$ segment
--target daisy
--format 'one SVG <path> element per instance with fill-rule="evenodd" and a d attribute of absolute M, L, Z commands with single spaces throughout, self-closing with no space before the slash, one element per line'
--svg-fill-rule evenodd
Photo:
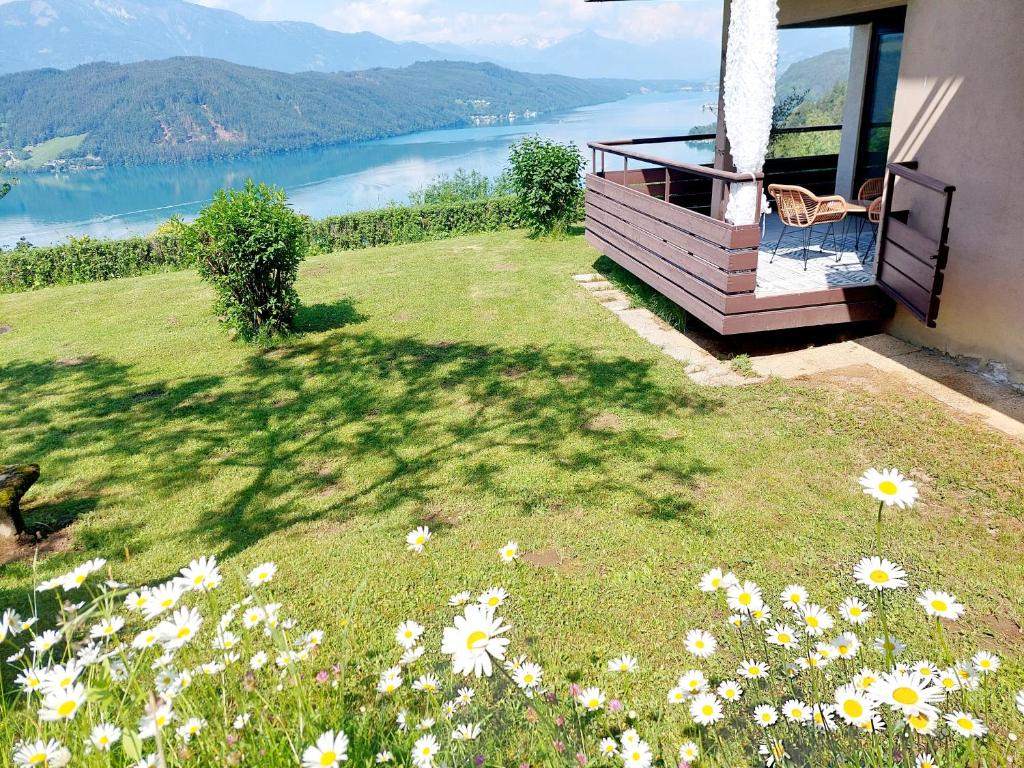
<path fill-rule="evenodd" d="M 648 744 L 642 740 L 638 740 L 636 744 L 627 749 L 623 749 L 620 755 L 624 768 L 650 768 L 653 758 L 652 753 Z"/>
<path fill-rule="evenodd" d="M 64 576 L 58 579 L 59 584 L 64 591 L 70 591 L 76 589 L 82 585 L 91 574 L 103 568 L 107 561 L 101 558 L 97 558 L 89 561 L 79 566 Z"/>
<path fill-rule="evenodd" d="M 812 722 L 816 728 L 829 731 L 837 729 L 834 719 L 836 709 L 834 705 L 830 704 L 815 704 L 812 711 Z"/>
<path fill-rule="evenodd" d="M 731 702 L 739 700 L 742 696 L 743 690 L 737 682 L 730 680 L 721 682 L 717 688 L 717 693 L 723 700 Z"/>
<path fill-rule="evenodd" d="M 864 493 L 887 506 L 896 506 L 901 509 L 909 508 L 913 505 L 918 497 L 918 490 L 913 482 L 907 479 L 895 468 L 881 471 L 871 468 L 866 471 L 859 481 Z"/>
<path fill-rule="evenodd" d="M 145 607 L 151 603 L 152 599 L 149 590 L 145 588 L 139 591 L 130 593 L 124 600 L 125 609 L 131 612 L 141 612 Z"/>
<path fill-rule="evenodd" d="M 458 725 L 453 731 L 451 737 L 453 741 L 460 741 L 464 742 L 473 741 L 481 734 L 481 728 L 480 724 L 467 723 Z"/>
<path fill-rule="evenodd" d="M 219 586 L 222 579 L 215 557 L 204 557 L 192 561 L 189 565 L 181 569 L 180 576 L 174 580 L 185 589 L 191 591 L 207 592 Z"/>
<path fill-rule="evenodd" d="M 54 630 L 46 630 L 32 640 L 29 644 L 29 648 L 37 655 L 46 653 L 52 649 L 61 639 L 61 634 Z"/>
<path fill-rule="evenodd" d="M 277 567 L 275 563 L 271 562 L 267 562 L 257 566 L 248 573 L 247 580 L 251 587 L 256 588 L 265 584 L 271 581 L 277 572 Z"/>
<path fill-rule="evenodd" d="M 120 739 L 122 732 L 120 728 L 114 725 L 106 723 L 102 723 L 94 727 L 91 731 L 89 739 L 93 746 L 100 751 L 109 751 L 114 744 Z"/>
<path fill-rule="evenodd" d="M 526 690 L 534 688 L 540 685 L 543 675 L 542 668 L 538 664 L 531 662 L 525 662 L 514 671 L 512 676 L 517 685 L 522 689 Z"/>
<path fill-rule="evenodd" d="M 780 595 L 783 605 L 790 610 L 796 611 L 808 602 L 808 592 L 803 586 L 795 584 L 791 584 L 784 589 Z"/>
<path fill-rule="evenodd" d="M 426 674 L 416 679 L 412 684 L 412 689 L 418 691 L 430 693 L 436 692 L 438 689 L 440 684 L 438 678 L 432 674 Z"/>
<path fill-rule="evenodd" d="M 782 712 L 789 721 L 798 723 L 810 721 L 812 716 L 809 707 L 802 701 L 795 699 L 791 699 L 782 704 Z"/>
<path fill-rule="evenodd" d="M 600 754 L 606 757 L 611 757 L 617 754 L 618 750 L 618 745 L 614 738 L 606 737 L 601 739 L 598 750 Z"/>
<path fill-rule="evenodd" d="M 979 651 L 972 659 L 973 667 L 982 675 L 996 672 L 1001 664 L 999 657 L 987 651 Z"/>
<path fill-rule="evenodd" d="M 907 573 L 903 568 L 886 559 L 874 556 L 860 560 L 854 570 L 854 578 L 862 585 L 872 590 L 879 591 L 899 588 L 908 586 L 906 579 Z"/>
<path fill-rule="evenodd" d="M 716 567 L 704 574 L 701 578 L 698 585 L 699 589 L 703 592 L 709 593 L 717 591 L 720 588 L 724 587 L 723 581 L 724 575 L 722 569 Z"/>
<path fill-rule="evenodd" d="M 738 613 L 748 613 L 763 606 L 763 602 L 761 589 L 756 583 L 749 581 L 729 586 L 726 593 L 729 608 Z"/>
<path fill-rule="evenodd" d="M 243 730 L 249 722 L 251 718 L 251 713 L 247 712 L 243 712 L 237 716 L 233 722 L 233 728 L 236 730 Z"/>
<path fill-rule="evenodd" d="M 169 618 L 162 621 L 154 628 L 161 642 L 167 650 L 176 650 L 191 641 L 199 630 L 203 621 L 202 617 L 195 608 L 179 608 Z"/>
<path fill-rule="evenodd" d="M 973 665 L 965 662 L 957 662 L 954 666 L 953 670 L 957 676 L 960 688 L 964 690 L 974 690 L 980 686 L 980 678 L 975 674 L 976 670 Z"/>
<path fill-rule="evenodd" d="M 475 695 L 475 690 L 470 687 L 463 687 L 458 689 L 458 694 L 456 698 L 457 702 L 462 706 L 468 706 L 472 701 Z"/>
<path fill-rule="evenodd" d="M 430 540 L 432 534 L 428 527 L 424 526 L 420 526 L 406 534 L 406 544 L 408 550 L 417 554 L 423 553 L 425 548 L 426 543 Z"/>
<path fill-rule="evenodd" d="M 824 668 L 830 661 L 817 652 L 813 652 L 804 657 L 800 657 L 795 660 L 796 665 L 803 670 Z"/>
<path fill-rule="evenodd" d="M 607 668 L 609 672 L 632 673 L 636 671 L 638 667 L 638 660 L 632 655 L 625 654 L 607 661 Z"/>
<path fill-rule="evenodd" d="M 751 609 L 749 615 L 756 623 L 761 624 L 767 623 L 771 618 L 771 609 L 767 604 L 763 604 L 759 607 Z"/>
<path fill-rule="evenodd" d="M 884 674 L 868 688 L 868 694 L 875 702 L 886 705 L 906 715 L 935 712 L 935 706 L 943 700 L 944 693 L 941 687 L 934 684 L 928 679 L 922 677 L 915 672 L 893 672 Z"/>
<path fill-rule="evenodd" d="M 690 703 L 689 711 L 696 724 L 706 726 L 712 725 L 722 719 L 723 715 L 723 707 L 717 696 L 711 693 L 702 693 L 694 697 Z"/>
<path fill-rule="evenodd" d="M 67 688 L 53 690 L 44 696 L 38 715 L 40 720 L 44 721 L 73 720 L 86 698 L 86 688 L 79 682 Z"/>
<path fill-rule="evenodd" d="M 55 691 L 69 687 L 75 683 L 84 671 L 84 666 L 78 661 L 73 659 L 66 664 L 57 664 L 42 673 L 42 688 L 47 692 Z"/>
<path fill-rule="evenodd" d="M 834 619 L 825 609 L 818 605 L 814 604 L 806 604 L 801 608 L 800 616 L 804 623 L 804 630 L 807 635 L 816 637 L 822 635 L 834 626 Z"/>
<path fill-rule="evenodd" d="M 915 768 L 938 768 L 934 758 L 930 753 L 923 753 L 916 756 L 915 761 Z"/>
<path fill-rule="evenodd" d="M 399 664 L 403 666 L 409 666 L 422 658 L 425 653 L 425 648 L 421 644 L 404 652 L 400 658 Z"/>
<path fill-rule="evenodd" d="M 90 637 L 97 639 L 106 639 L 112 637 L 124 627 L 125 621 L 121 616 L 114 616 L 110 618 L 102 620 L 90 628 Z"/>
<path fill-rule="evenodd" d="M 876 651 L 881 654 L 888 652 L 894 656 L 898 656 L 905 650 L 906 646 L 896 638 L 890 635 L 886 637 L 881 636 L 876 638 L 873 645 Z"/>
<path fill-rule="evenodd" d="M 780 740 L 774 740 L 769 743 L 761 743 L 758 748 L 758 753 L 764 758 L 766 767 L 770 768 L 790 758 L 789 754 L 785 749 L 783 742 Z"/>
<path fill-rule="evenodd" d="M 624 750 L 635 746 L 641 742 L 638 732 L 633 728 L 628 728 L 621 735 L 621 745 Z"/>
<path fill-rule="evenodd" d="M 397 642 L 406 649 L 412 649 L 417 643 L 418 639 L 422 636 L 425 631 L 423 626 L 412 620 L 408 620 L 399 624 L 395 634 L 396 643 Z"/>
<path fill-rule="evenodd" d="M 681 687 L 675 686 L 668 691 L 667 696 L 667 702 L 670 704 L 681 704 L 686 700 L 688 692 Z"/>
<path fill-rule="evenodd" d="M 502 661 L 510 639 L 499 637 L 511 628 L 500 618 L 494 617 L 494 609 L 483 605 L 470 605 L 466 607 L 464 615 L 454 617 L 454 627 L 444 628 L 441 651 L 452 657 L 453 670 L 464 675 L 490 676 L 492 672 L 491 658 Z"/>
<path fill-rule="evenodd" d="M 52 737 L 48 742 L 37 740 L 32 742 L 20 741 L 15 745 L 13 756 L 15 764 L 20 768 L 38 767 L 49 768 L 62 768 L 68 764 L 71 758 L 71 752 Z"/>
<path fill-rule="evenodd" d="M 707 658 L 714 654 L 717 648 L 717 641 L 715 637 L 707 631 L 699 629 L 693 629 L 688 631 L 684 642 L 684 646 L 689 653 L 699 658 Z"/>
<path fill-rule="evenodd" d="M 832 650 L 839 658 L 848 659 L 854 658 L 858 653 L 861 647 L 861 642 L 858 636 L 851 632 L 844 632 L 837 636 L 830 645 Z"/>
<path fill-rule="evenodd" d="M 375 762 L 378 764 L 383 764 L 392 762 L 394 759 L 394 754 L 387 750 L 379 751 L 375 756 Z"/>
<path fill-rule="evenodd" d="M 508 599 L 509 595 L 502 587 L 493 587 L 484 591 L 478 598 L 478 602 L 482 605 L 492 608 L 499 607 Z"/>
<path fill-rule="evenodd" d="M 1015 699 L 1015 704 L 1019 712 L 1024 716 L 1024 690 L 1022 690 L 1017 692 Z"/>
<path fill-rule="evenodd" d="M 192 717 L 187 720 L 180 726 L 176 730 L 177 735 L 186 743 L 199 734 L 206 725 L 206 720 L 196 717 Z"/>
<path fill-rule="evenodd" d="M 603 708 L 606 698 L 604 693 L 596 687 L 590 687 L 581 691 L 576 697 L 576 701 L 588 711 L 593 712 Z"/>
<path fill-rule="evenodd" d="M 862 691 L 858 691 L 853 685 L 845 685 L 838 688 L 835 694 L 836 710 L 840 717 L 849 724 L 855 726 L 863 726 L 871 722 L 875 713 L 875 705 Z"/>
<path fill-rule="evenodd" d="M 166 611 L 174 608 L 185 591 L 184 587 L 180 584 L 172 581 L 158 586 L 152 589 L 149 594 L 149 599 L 141 608 L 143 614 L 146 619 L 153 619 Z"/>
<path fill-rule="evenodd" d="M 448 605 L 455 607 L 462 606 L 470 601 L 472 596 L 470 590 L 466 590 L 449 596 Z"/>
<path fill-rule="evenodd" d="M 518 559 L 520 555 L 518 542 L 508 541 L 499 551 L 499 557 L 501 562 L 506 563 L 513 563 Z"/>
<path fill-rule="evenodd" d="M 336 768 L 339 762 L 348 761 L 347 751 L 349 744 L 349 740 L 346 734 L 340 731 L 336 733 L 330 729 L 321 735 L 314 744 L 306 748 L 302 757 L 302 768 Z"/>
<path fill-rule="evenodd" d="M 140 719 L 138 735 L 140 739 L 147 739 L 155 737 L 156 731 L 161 730 L 173 721 L 176 717 L 170 705 L 166 703 L 159 703 L 154 707 L 147 707 L 147 713 Z"/>
<path fill-rule="evenodd" d="M 680 762 L 687 763 L 692 763 L 699 758 L 700 752 L 698 745 L 692 741 L 688 741 L 679 746 L 679 756 Z"/>
<path fill-rule="evenodd" d="M 252 670 L 258 670 L 264 667 L 268 663 L 269 659 L 268 654 L 263 651 L 257 651 L 250 659 L 249 665 Z"/>
<path fill-rule="evenodd" d="M 733 614 L 728 617 L 727 622 L 733 626 L 738 628 L 740 627 L 749 620 L 749 616 L 746 614 Z"/>
<path fill-rule="evenodd" d="M 770 705 L 765 704 L 755 707 L 754 712 L 754 721 L 763 728 L 769 727 L 777 722 L 778 718 L 778 711 Z"/>
<path fill-rule="evenodd" d="M 433 764 L 435 756 L 439 750 L 440 746 L 435 737 L 431 734 L 427 734 L 422 736 L 415 742 L 412 753 L 413 762 L 416 768 L 430 768 Z"/>
<path fill-rule="evenodd" d="M 770 667 L 768 665 L 752 659 L 749 659 L 742 662 L 737 672 L 740 676 L 746 679 L 758 679 L 766 677 Z"/>
<path fill-rule="evenodd" d="M 971 738 L 984 736 L 988 731 L 987 727 L 977 718 L 972 714 L 961 711 L 956 711 L 945 715 L 944 719 L 951 730 L 958 735 L 965 738 Z"/>
<path fill-rule="evenodd" d="M 912 730 L 918 734 L 927 736 L 935 734 L 939 721 L 939 714 L 937 709 L 929 712 L 923 711 L 917 713 L 905 715 L 905 721 Z"/>
<path fill-rule="evenodd" d="M 708 682 L 703 672 L 699 670 L 688 670 L 677 680 L 677 686 L 681 688 L 689 694 L 694 694 L 702 692 L 707 689 Z"/>
<path fill-rule="evenodd" d="M 796 630 L 786 624 L 778 623 L 766 633 L 766 639 L 769 644 L 781 646 L 787 649 L 792 649 L 798 647 L 799 635 Z"/>
<path fill-rule="evenodd" d="M 925 611 L 928 616 L 950 620 L 956 620 L 960 618 L 966 608 L 956 600 L 955 596 L 945 592 L 929 590 L 925 590 L 916 599 L 918 603 Z"/>
<path fill-rule="evenodd" d="M 865 603 L 857 597 L 848 597 L 839 605 L 839 613 L 846 622 L 856 626 L 862 625 L 872 618 L 873 614 Z"/>
<path fill-rule="evenodd" d="M 417 724 L 416 729 L 422 731 L 426 731 L 430 729 L 434 726 L 435 722 L 434 718 L 424 718 Z"/>

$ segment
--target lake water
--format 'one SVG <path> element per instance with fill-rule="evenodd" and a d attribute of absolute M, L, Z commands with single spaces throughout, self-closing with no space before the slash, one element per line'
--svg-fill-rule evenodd
<path fill-rule="evenodd" d="M 423 132 L 372 142 L 189 165 L 115 168 L 64 175 L 25 175 L 11 193 L 0 202 L 0 246 L 11 246 L 23 237 L 37 246 L 61 241 L 72 235 L 115 237 L 147 233 L 176 213 L 190 219 L 222 187 L 243 185 L 247 177 L 284 187 L 294 208 L 315 217 L 380 207 L 393 201 L 406 202 L 410 193 L 442 174 L 462 168 L 496 176 L 505 166 L 509 145 L 525 135 L 537 134 L 561 141 L 573 141 L 584 147 L 591 140 L 684 134 L 691 126 L 714 120 L 701 106 L 715 99 L 715 93 L 681 92 L 669 94 L 647 94 L 509 125 L 475 127 Z M 679 144 L 650 148 L 661 155 L 688 162 L 710 162 L 712 153 L 706 149 Z M 609 157 L 609 168 L 617 167 L 618 159 Z"/>

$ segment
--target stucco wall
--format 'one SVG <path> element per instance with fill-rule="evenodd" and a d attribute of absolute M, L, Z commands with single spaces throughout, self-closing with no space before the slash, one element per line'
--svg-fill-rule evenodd
<path fill-rule="evenodd" d="M 779 20 L 780 25 L 790 25 L 812 23 L 827 19 L 833 19 L 907 4 L 907 0 L 779 0 L 780 9 Z M 976 0 L 970 0 L 971 4 Z"/>
<path fill-rule="evenodd" d="M 920 171 L 957 186 L 950 221 L 950 253 L 936 329 L 927 329 L 906 312 L 898 311 L 889 329 L 894 335 L 953 354 L 1004 362 L 1013 380 L 1024 383 L 1024 50 L 1020 38 L 1024 30 L 1024 2 L 1020 0 L 986 0 L 982 3 L 959 0 L 913 0 L 909 5 L 889 158 L 896 160 L 917 159 Z M 918 210 L 927 200 L 926 192 L 913 193 Z"/>

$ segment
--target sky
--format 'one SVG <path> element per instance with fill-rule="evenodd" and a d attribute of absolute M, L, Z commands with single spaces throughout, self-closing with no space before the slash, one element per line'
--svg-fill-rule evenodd
<path fill-rule="evenodd" d="M 722 0 L 640 0 L 633 2 L 587 3 L 582 0 L 192 0 L 203 5 L 235 11 L 253 19 L 307 21 L 342 32 L 370 31 L 393 40 L 410 40 L 430 43 L 524 45 L 542 47 L 574 33 L 589 29 L 607 37 L 637 41 L 688 38 L 719 39 L 721 32 Z"/>

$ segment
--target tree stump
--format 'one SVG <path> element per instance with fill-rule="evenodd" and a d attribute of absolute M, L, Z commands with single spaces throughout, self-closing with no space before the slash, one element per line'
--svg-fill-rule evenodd
<path fill-rule="evenodd" d="M 24 521 L 20 511 L 19 504 L 21 499 L 31 486 L 38 480 L 40 473 L 40 467 L 35 464 L 27 464 L 0 467 L 0 538 L 12 538 L 17 535 L 25 532 Z"/>

